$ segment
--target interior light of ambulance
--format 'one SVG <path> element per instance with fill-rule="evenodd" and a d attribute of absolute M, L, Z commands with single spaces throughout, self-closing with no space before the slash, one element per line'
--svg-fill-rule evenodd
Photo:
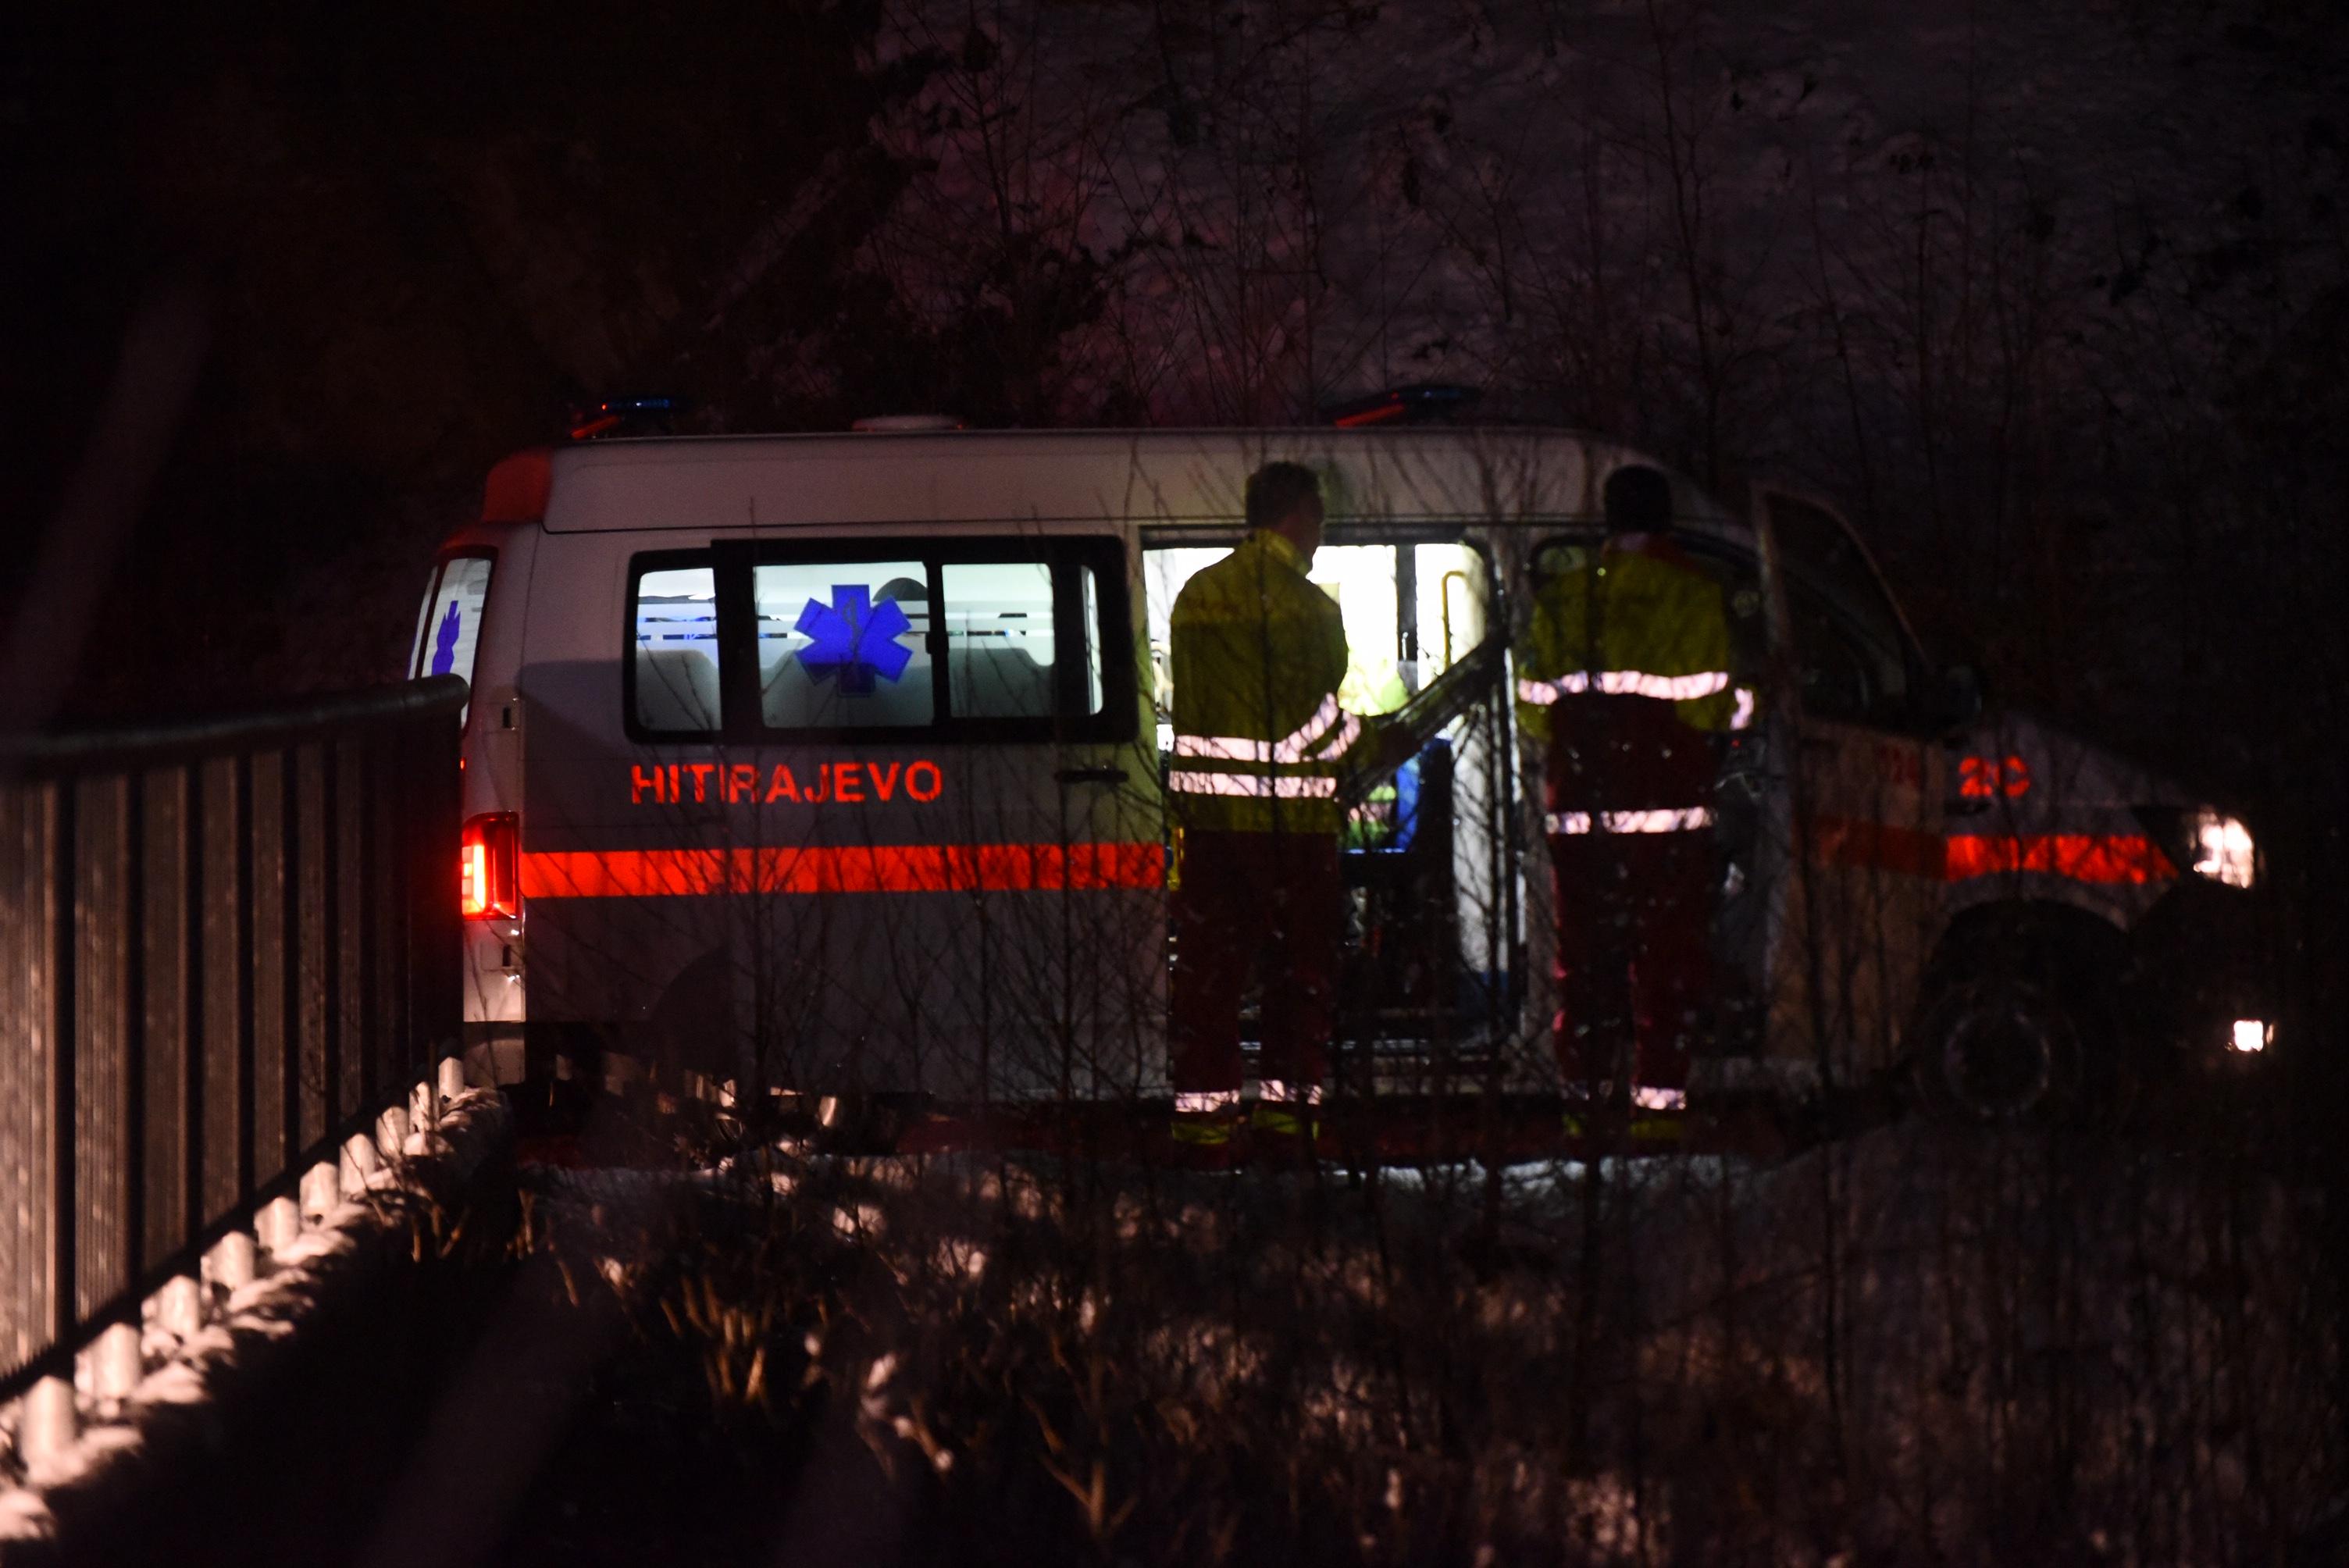
<path fill-rule="evenodd" d="M 1485 622 L 1481 560 L 1470 547 L 1457 543 L 1423 543 L 1411 546 L 1417 603 L 1400 606 L 1408 622 L 1415 624 L 1419 665 L 1417 686 L 1438 676 L 1481 642 Z"/>
<path fill-rule="evenodd" d="M 1325 545 L 1315 555 L 1309 577 L 1339 603 L 1348 645 L 1349 666 L 1340 686 L 1340 698 L 1349 712 L 1382 715 L 1401 707 L 1408 696 L 1398 668 L 1398 618 L 1396 554 L 1392 545 Z"/>
<path fill-rule="evenodd" d="M 460 915 L 467 920 L 514 919 L 519 917 L 518 825 L 514 813 L 492 813 L 475 816 L 465 822 L 460 837 Z"/>
<path fill-rule="evenodd" d="M 1454 569 L 1443 573 L 1439 580 L 1440 620 L 1443 667 L 1449 668 L 1454 658 L 1454 632 L 1452 608 L 1452 589 L 1455 582 L 1461 586 L 1464 595 L 1474 593 L 1466 571 Z"/>

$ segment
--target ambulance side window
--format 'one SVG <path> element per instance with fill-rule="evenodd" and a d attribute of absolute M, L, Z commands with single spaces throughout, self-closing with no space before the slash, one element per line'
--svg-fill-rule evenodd
<path fill-rule="evenodd" d="M 1796 571 L 1788 585 L 1787 599 L 1805 710 L 1817 717 L 1898 729 L 1908 727 L 1913 718 L 1906 639 L 1889 605 L 1875 593 L 1855 600 L 1848 593 L 1831 596 Z"/>
<path fill-rule="evenodd" d="M 494 558 L 487 553 L 452 556 L 441 562 L 421 610 L 410 665 L 411 679 L 453 674 L 471 683 L 486 598 L 494 565 Z"/>
<path fill-rule="evenodd" d="M 1081 622 L 1086 655 L 1086 716 L 1097 715 L 1102 711 L 1105 694 L 1103 652 L 1100 634 L 1102 598 L 1100 573 L 1094 565 L 1086 562 L 1078 568 L 1081 588 Z"/>
<path fill-rule="evenodd" d="M 1798 583 L 1790 586 L 1788 598 L 1798 659 L 1803 707 L 1812 716 L 1851 722 L 1866 722 L 1890 717 L 1886 709 L 1897 699 L 1897 690 L 1887 691 L 1887 665 L 1880 656 L 1872 655 L 1865 641 L 1845 627 L 1816 592 Z"/>
<path fill-rule="evenodd" d="M 765 727 L 782 729 L 901 727 L 930 725 L 935 715 L 931 634 L 934 622 L 932 580 L 926 562 L 917 558 L 761 563 L 754 573 L 761 711 Z"/>
<path fill-rule="evenodd" d="M 1787 603 L 1806 711 L 1818 717 L 1896 728 L 1912 724 L 1909 644 L 1897 612 L 1853 537 L 1841 521 L 1818 507 L 1783 495 L 1769 497 L 1771 522 L 1784 553 L 1787 570 Z"/>
<path fill-rule="evenodd" d="M 1049 717 L 1054 709 L 1054 624 L 1050 566 L 1044 562 L 949 562 L 942 565 L 950 711 L 957 717 L 978 718 Z"/>
<path fill-rule="evenodd" d="M 854 545 L 830 542 L 722 545 L 698 558 L 715 566 L 716 596 L 708 608 L 719 655 L 709 678 L 751 711 L 732 715 L 726 729 L 768 737 L 895 738 L 1003 743 L 1125 739 L 1133 724 L 1123 543 L 1113 537 L 955 536 Z M 655 727 L 640 705 L 638 727 Z M 755 678 L 734 666 L 755 661 Z"/>
<path fill-rule="evenodd" d="M 642 566 L 636 573 L 631 593 L 633 718 L 644 732 L 669 735 L 708 735 L 719 730 L 720 707 L 715 577 L 705 555 L 699 564 Z"/>

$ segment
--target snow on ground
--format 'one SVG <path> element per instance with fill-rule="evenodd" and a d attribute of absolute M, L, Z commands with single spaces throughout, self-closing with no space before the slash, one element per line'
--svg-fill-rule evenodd
<path fill-rule="evenodd" d="M 2084 1141 L 1899 1126 L 1772 1166 L 1706 1159 L 1602 1166 L 1433 1167 L 1351 1186 L 1340 1175 L 1222 1178 L 974 1156 L 808 1163 L 792 1184 L 539 1171 L 541 1233 L 557 1256 L 586 1258 L 657 1339 L 665 1322 L 716 1387 L 852 1390 L 865 1440 L 955 1487 L 1006 1488 L 1064 1439 L 1010 1440 L 1025 1409 L 1100 1423 L 1103 1474 L 1143 1511 L 1268 1507 L 1254 1480 L 1225 1473 L 1219 1441 L 1284 1454 L 1332 1508 L 1400 1497 L 1361 1525 L 1374 1542 L 1434 1529 L 1464 1557 L 1576 1543 L 1593 1559 L 1775 1547 L 1805 1555 L 2090 1550 L 2123 1561 L 2179 1561 L 2294 1537 L 2322 1520 L 2339 1456 L 2324 1398 L 2335 1355 L 2313 1280 L 2310 1207 L 2268 1179 L 2187 1158 Z"/>
<path fill-rule="evenodd" d="M 328 1344 L 355 1323 L 415 1305 L 415 1295 L 396 1277 L 411 1260 L 432 1202 L 459 1190 L 512 1140 L 507 1110 L 495 1096 L 474 1093 L 448 1102 L 432 1140 L 414 1143 L 412 1157 L 375 1171 L 367 1201 L 342 1200 L 283 1247 L 262 1254 L 260 1275 L 233 1290 L 207 1284 L 204 1325 L 184 1339 L 152 1329 L 145 1336 L 148 1370 L 126 1398 L 99 1400 L 91 1393 L 89 1357 L 80 1358 L 78 1404 L 82 1428 L 74 1442 L 25 1469 L 19 1455 L 6 1455 L 13 1474 L 0 1480 L 0 1556 L 36 1542 L 57 1553 L 40 1561 L 76 1561 L 148 1529 L 165 1536 L 195 1522 L 151 1510 L 185 1504 L 172 1489 L 254 1433 L 255 1391 L 280 1391 L 290 1367 L 314 1377 L 317 1360 L 302 1331 L 325 1320 Z M 272 1412 L 280 1419 L 321 1419 L 326 1411 Z"/>

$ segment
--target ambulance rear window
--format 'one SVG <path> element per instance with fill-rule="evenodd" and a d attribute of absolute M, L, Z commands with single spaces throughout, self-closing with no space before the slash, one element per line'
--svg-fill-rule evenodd
<path fill-rule="evenodd" d="M 1009 741 L 1128 737 L 1137 719 L 1123 592 L 1123 545 L 1112 539 L 1029 539 L 901 541 L 863 552 L 835 545 L 721 544 L 707 551 L 637 556 L 631 570 L 630 730 L 645 738 L 845 735 Z M 728 701 L 749 711 L 724 713 Z"/>
<path fill-rule="evenodd" d="M 411 678 L 453 674 L 471 683 L 485 603 L 495 560 L 485 553 L 451 556 L 440 562 L 422 606 L 409 668 Z"/>

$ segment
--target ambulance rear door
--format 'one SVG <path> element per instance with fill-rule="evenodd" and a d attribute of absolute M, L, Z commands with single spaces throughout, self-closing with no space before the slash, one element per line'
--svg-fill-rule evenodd
<path fill-rule="evenodd" d="M 564 746 L 534 745 L 524 860 L 535 976 L 562 975 L 544 1004 L 571 1016 L 616 1018 L 689 1069 L 753 1086 L 821 1092 L 921 1090 L 960 1100 L 1145 1093 L 1163 1077 L 1164 814 L 1142 723 L 1130 606 L 1136 566 L 1122 533 L 933 522 L 869 528 L 852 537 L 636 536 L 625 559 L 609 696 L 618 733 L 564 726 Z"/>

